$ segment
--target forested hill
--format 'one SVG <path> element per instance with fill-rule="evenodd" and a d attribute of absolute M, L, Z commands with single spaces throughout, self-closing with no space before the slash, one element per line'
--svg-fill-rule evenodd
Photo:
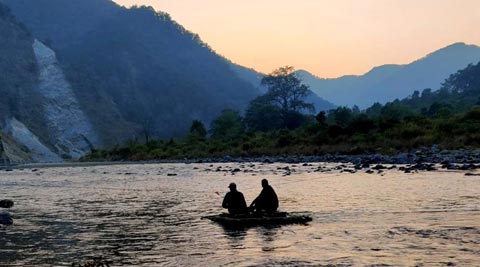
<path fill-rule="evenodd" d="M 414 111 L 422 113 L 426 115 L 435 116 L 441 116 L 445 117 L 452 114 L 465 112 L 476 105 L 480 105 L 480 62 L 476 64 L 471 64 L 464 69 L 460 70 L 456 73 L 451 75 L 442 85 L 441 90 L 433 91 L 430 89 L 426 89 L 421 92 L 420 91 L 416 91 L 409 97 L 399 101 L 394 101 L 393 103 L 407 107 Z"/>
<path fill-rule="evenodd" d="M 147 143 L 131 143 L 121 148 L 107 151 L 93 151 L 83 160 L 121 160 L 172 159 L 225 157 L 229 159 L 235 157 L 288 156 L 338 154 L 368 154 L 372 153 L 395 154 L 398 163 L 418 162 L 429 157 L 438 161 L 465 159 L 472 160 L 471 155 L 477 154 L 480 145 L 480 62 L 459 71 L 448 78 L 439 91 L 424 90 L 402 100 L 397 100 L 384 105 L 377 103 L 363 111 L 357 108 L 339 107 L 328 112 L 320 112 L 315 118 L 305 115 L 303 123 L 295 128 L 278 127 L 273 129 L 258 129 L 250 127 L 243 131 L 238 131 L 236 136 L 232 136 L 230 131 L 224 131 L 220 126 L 211 137 L 207 137 L 204 129 L 202 136 L 193 126 L 189 137 L 182 140 L 158 141 Z M 218 125 L 241 125 L 242 117 L 226 114 L 217 119 Z M 439 149 L 456 150 L 460 149 L 461 153 L 450 153 L 446 151 L 439 153 Z M 270 109 L 269 113 L 259 114 L 274 117 L 276 109 Z M 466 150 L 471 150 L 472 154 L 462 153 Z M 328 155 L 319 160 L 329 159 Z M 454 156 L 440 157 L 449 154 Z M 246 119 L 248 126 L 250 120 Z"/>
<path fill-rule="evenodd" d="M 171 19 L 167 14 L 155 12 L 152 8 L 145 7 L 123 8 L 108 0 L 88 0 L 76 1 L 54 0 L 0 0 L 9 6 L 13 12 L 32 32 L 35 37 L 47 44 L 56 51 L 61 65 L 80 102 L 97 129 L 108 143 L 112 136 L 118 137 L 121 132 L 113 132 L 110 121 L 126 121 L 125 130 L 135 129 L 137 139 L 142 132 L 158 137 L 165 137 L 183 134 L 194 118 L 208 123 L 225 108 L 244 109 L 249 101 L 259 94 L 256 88 L 240 78 L 230 68 L 228 62 L 200 40 L 198 36 L 188 31 Z M 136 138 L 129 133 L 123 138 Z"/>

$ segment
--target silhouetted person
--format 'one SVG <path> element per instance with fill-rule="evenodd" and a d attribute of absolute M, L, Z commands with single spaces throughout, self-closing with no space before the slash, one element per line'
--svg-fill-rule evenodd
<path fill-rule="evenodd" d="M 14 205 L 13 201 L 9 200 L 0 200 L 0 208 L 10 208 Z"/>
<path fill-rule="evenodd" d="M 277 211 L 279 205 L 278 198 L 273 188 L 268 184 L 268 180 L 267 179 L 263 179 L 261 183 L 263 188 L 259 196 L 251 203 L 250 208 L 252 210 L 256 213 L 273 213 Z"/>
<path fill-rule="evenodd" d="M 242 193 L 238 191 L 237 192 L 236 184 L 234 183 L 230 183 L 229 187 L 230 191 L 225 196 L 222 205 L 222 207 L 228 209 L 229 213 L 233 215 L 238 214 L 243 214 L 247 213 L 247 207 L 245 199 Z"/>

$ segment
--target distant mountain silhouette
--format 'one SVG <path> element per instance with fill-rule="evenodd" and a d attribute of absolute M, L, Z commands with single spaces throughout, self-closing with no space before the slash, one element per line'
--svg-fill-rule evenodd
<path fill-rule="evenodd" d="M 472 63 L 476 63 L 480 61 L 480 47 L 473 45 L 467 45 L 463 43 L 456 43 L 449 46 L 445 47 L 409 64 L 403 65 L 385 65 L 373 68 L 371 71 L 361 76 L 349 75 L 333 79 L 325 79 L 319 78 L 305 71 L 299 71 L 299 73 L 306 83 L 310 85 L 312 90 L 325 99 L 337 105 L 341 105 L 350 106 L 357 105 L 362 108 L 367 107 L 376 102 L 384 103 L 399 98 L 404 98 L 410 95 L 416 90 L 420 91 L 426 88 L 430 88 L 434 90 L 439 89 L 443 81 L 450 75 Z"/>

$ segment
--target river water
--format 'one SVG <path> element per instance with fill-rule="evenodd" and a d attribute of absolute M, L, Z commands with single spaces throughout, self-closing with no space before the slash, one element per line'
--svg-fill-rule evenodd
<path fill-rule="evenodd" d="M 233 164 L 175 164 L 123 165 L 26 169 L 0 173 L 0 199 L 7 198 L 15 201 L 15 206 L 9 211 L 14 218 L 14 226 L 0 226 L 0 266 L 70 266 L 83 263 L 95 258 L 101 261 L 111 261 L 110 266 L 480 266 L 480 177 L 465 176 L 463 172 L 449 171 L 424 172 L 408 174 L 391 169 L 383 173 L 367 174 L 362 171 L 354 174 L 331 169 L 332 164 L 313 163 L 308 166 L 285 164 L 265 164 L 259 163 Z M 249 203 L 261 191 L 261 178 L 267 178 L 279 196 L 281 211 L 310 211 L 314 220 L 307 225 L 293 225 L 267 228 L 261 227 L 239 230 L 225 229 L 201 217 L 222 212 L 221 202 L 230 182 L 235 182 Z"/>

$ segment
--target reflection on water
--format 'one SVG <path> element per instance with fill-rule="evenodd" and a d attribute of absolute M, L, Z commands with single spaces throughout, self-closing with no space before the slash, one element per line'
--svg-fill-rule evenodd
<path fill-rule="evenodd" d="M 389 171 L 384 174 L 342 173 L 335 171 L 316 172 L 327 165 L 323 163 L 300 166 L 284 164 L 169 164 L 50 168 L 33 171 L 28 169 L 0 173 L 0 198 L 14 199 L 16 205 L 10 210 L 16 223 L 10 227 L 0 226 L 0 266 L 67 266 L 94 258 L 113 261 L 112 266 L 454 266 L 480 266 L 480 179 L 457 172 L 435 172 L 411 174 Z M 261 191 L 261 178 L 267 178 L 278 193 L 282 211 L 311 211 L 315 220 L 307 225 L 293 225 L 268 228 L 226 229 L 200 217 L 223 212 L 220 205 L 229 183 L 235 181 L 249 203 Z M 288 166 L 292 172 L 286 177 L 282 171 Z"/>

